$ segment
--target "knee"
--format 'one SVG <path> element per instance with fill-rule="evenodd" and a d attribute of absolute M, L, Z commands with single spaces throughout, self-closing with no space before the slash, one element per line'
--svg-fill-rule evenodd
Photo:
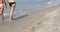
<path fill-rule="evenodd" d="M 0 17 L 2 13 L 0 11 Z"/>
<path fill-rule="evenodd" d="M 1 13 L 0 15 L 1 17 Z"/>
<path fill-rule="evenodd" d="M 0 10 L 0 15 L 1 17 L 2 13 Z"/>

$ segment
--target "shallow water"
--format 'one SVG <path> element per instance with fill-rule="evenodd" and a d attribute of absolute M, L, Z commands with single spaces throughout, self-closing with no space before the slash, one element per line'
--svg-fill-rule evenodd
<path fill-rule="evenodd" d="M 17 9 L 21 10 L 19 9 L 23 10 L 27 10 L 34 9 L 47 7 L 49 2 L 53 2 L 49 5 L 53 5 L 54 3 L 54 5 L 60 3 L 60 0 L 16 0 L 17 4 L 16 10 Z"/>
<path fill-rule="evenodd" d="M 40 9 L 45 8 L 51 6 L 52 6 L 56 5 L 60 3 L 60 0 L 16 0 L 16 9 L 14 10 L 25 10 L 23 11 L 34 9 L 39 9 L 42 8 Z M 10 12 L 8 11 L 10 10 L 5 8 L 5 12 Z"/>

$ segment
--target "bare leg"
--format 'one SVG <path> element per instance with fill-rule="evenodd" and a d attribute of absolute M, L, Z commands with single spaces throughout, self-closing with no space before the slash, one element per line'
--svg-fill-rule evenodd
<path fill-rule="evenodd" d="M 12 22 L 13 18 L 14 11 L 15 9 L 15 5 L 14 5 L 10 7 L 10 20 L 8 21 Z"/>
<path fill-rule="evenodd" d="M 3 16 L 4 7 L 1 7 L 0 11 L 0 15 L 2 18 L 2 23 L 4 23 L 4 14 Z"/>
<path fill-rule="evenodd" d="M 2 13 L 2 8 L 0 8 L 0 17 Z"/>
<path fill-rule="evenodd" d="M 1 15 L 1 7 L 0 9 L 0 17 Z"/>
<path fill-rule="evenodd" d="M 2 15 L 2 23 L 4 23 L 4 15 L 2 13 L 1 17 Z"/>

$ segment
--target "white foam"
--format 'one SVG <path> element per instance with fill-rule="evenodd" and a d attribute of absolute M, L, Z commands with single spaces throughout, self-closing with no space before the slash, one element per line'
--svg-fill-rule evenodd
<path fill-rule="evenodd" d="M 21 17 L 28 14 L 30 12 L 21 12 L 17 11 L 19 12 L 14 13 L 13 18 L 14 19 Z M 7 14 L 6 12 L 5 14 L 5 20 L 3 21 L 8 21 L 9 20 L 9 13 Z"/>
<path fill-rule="evenodd" d="M 53 2 L 48 2 L 48 4 L 51 4 Z"/>
<path fill-rule="evenodd" d="M 13 19 L 16 19 L 23 16 L 27 15 L 30 11 L 24 11 L 26 12 L 22 11 L 24 12 L 20 11 L 22 12 L 19 11 L 18 12 L 14 12 Z M 4 19 L 5 17 L 4 22 L 9 21 L 9 15 L 11 14 L 7 13 L 4 13 Z M 2 20 L 0 16 L 0 24 Z"/>
<path fill-rule="evenodd" d="M 4 13 L 4 16 L 8 15 L 8 13 Z"/>

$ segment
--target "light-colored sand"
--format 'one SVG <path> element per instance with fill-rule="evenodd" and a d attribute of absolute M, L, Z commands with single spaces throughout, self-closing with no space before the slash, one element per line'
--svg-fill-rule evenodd
<path fill-rule="evenodd" d="M 54 11 L 54 12 L 47 14 L 48 15 L 44 16 L 44 19 L 43 17 L 41 21 L 40 19 L 41 22 L 43 20 L 43 22 L 41 25 L 39 25 L 38 29 L 34 32 L 60 32 L 60 7 L 58 7 L 59 8 Z"/>
<path fill-rule="evenodd" d="M 0 32 L 60 32 L 59 29 L 60 31 L 59 27 L 60 28 L 59 26 L 60 22 L 59 21 L 60 17 L 59 19 L 60 15 L 60 10 L 59 12 L 60 8 L 60 5 L 52 7 L 42 10 L 35 10 L 32 12 L 28 13 L 28 15 L 21 17 L 15 20 L 14 19 L 12 23 L 3 23 L 5 24 L 0 23 Z"/>

